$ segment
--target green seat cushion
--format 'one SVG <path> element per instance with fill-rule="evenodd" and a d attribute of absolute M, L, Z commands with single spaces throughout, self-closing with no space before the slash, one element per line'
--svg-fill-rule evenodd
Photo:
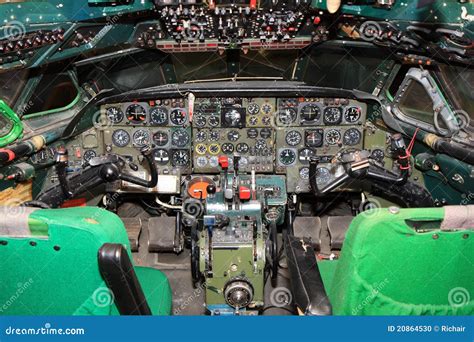
<path fill-rule="evenodd" d="M 336 260 L 325 260 L 317 261 L 318 265 L 318 267 L 320 271 L 324 286 L 330 299 L 331 299 L 330 294 L 330 289 L 332 289 L 332 282 L 334 278 L 334 276 L 338 263 L 338 259 L 334 259 Z"/>
<path fill-rule="evenodd" d="M 333 314 L 340 315 L 474 315 L 474 235 L 472 231 L 461 230 L 453 231 L 442 231 L 438 229 L 422 232 L 418 232 L 406 223 L 410 221 L 430 222 L 436 226 L 444 217 L 444 208 L 419 208 L 417 209 L 402 209 L 397 213 L 384 209 L 380 209 L 359 215 L 353 220 L 346 237 L 340 258 L 331 280 L 329 261 L 321 263 L 324 282 L 330 284 L 328 292 L 333 308 Z"/>
<path fill-rule="evenodd" d="M 148 303 L 153 315 L 171 315 L 172 292 L 167 278 L 161 271 L 147 267 L 134 267 Z"/>

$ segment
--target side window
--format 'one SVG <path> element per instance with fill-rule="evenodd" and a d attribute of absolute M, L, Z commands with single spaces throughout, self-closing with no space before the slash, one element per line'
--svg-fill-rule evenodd
<path fill-rule="evenodd" d="M 52 111 L 62 109 L 74 103 L 78 95 L 78 90 L 75 83 L 72 79 L 69 74 L 45 74 L 41 79 L 35 88 L 32 94 L 27 102 L 28 104 L 22 113 L 24 117 L 28 117 L 28 115 Z"/>
<path fill-rule="evenodd" d="M 434 123 L 434 118 L 433 101 L 428 95 L 425 89 L 419 82 L 412 80 L 406 88 L 405 95 L 401 97 L 398 105 L 400 109 L 405 115 L 413 118 L 420 121 L 433 125 Z"/>

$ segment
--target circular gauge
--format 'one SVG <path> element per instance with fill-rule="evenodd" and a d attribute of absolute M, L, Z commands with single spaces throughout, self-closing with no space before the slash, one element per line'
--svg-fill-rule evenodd
<path fill-rule="evenodd" d="M 112 141 L 115 145 L 119 147 L 123 147 L 127 146 L 130 142 L 130 136 L 127 131 L 123 130 L 124 129 L 120 129 L 115 131 L 114 131 L 112 135 Z"/>
<path fill-rule="evenodd" d="M 88 162 L 93 158 L 97 156 L 97 153 L 93 150 L 86 150 L 83 155 L 83 160 L 86 162 Z"/>
<path fill-rule="evenodd" d="M 353 146 L 358 144 L 361 140 L 361 134 L 359 130 L 355 128 L 349 128 L 344 134 L 343 139 L 343 143 L 346 145 Z"/>
<path fill-rule="evenodd" d="M 207 139 L 207 135 L 205 131 L 198 131 L 196 135 L 196 141 L 198 142 L 202 142 L 206 140 Z"/>
<path fill-rule="evenodd" d="M 251 139 L 254 139 L 258 137 L 258 130 L 253 128 L 249 129 L 248 129 L 247 133 L 247 137 Z"/>
<path fill-rule="evenodd" d="M 207 150 L 207 146 L 204 144 L 200 143 L 196 145 L 195 149 L 196 153 L 200 155 L 204 155 L 205 154 Z"/>
<path fill-rule="evenodd" d="M 257 139 L 255 144 L 255 148 L 260 151 L 261 151 L 267 148 L 267 145 L 264 139 Z"/>
<path fill-rule="evenodd" d="M 170 121 L 175 125 L 182 125 L 186 123 L 186 112 L 184 109 L 176 108 L 171 111 L 170 117 Z"/>
<path fill-rule="evenodd" d="M 254 126 L 258 124 L 258 117 L 252 116 L 249 119 L 249 125 Z"/>
<path fill-rule="evenodd" d="M 210 154 L 213 155 L 217 155 L 220 151 L 221 150 L 219 144 L 215 143 L 211 143 L 213 144 L 210 144 L 208 149 Z"/>
<path fill-rule="evenodd" d="M 171 136 L 172 144 L 175 146 L 182 147 L 186 146 L 189 142 L 190 138 L 188 133 L 186 130 L 182 129 L 178 129 L 172 133 L 172 138 Z"/>
<path fill-rule="evenodd" d="M 222 152 L 226 154 L 232 154 L 234 151 L 234 145 L 231 143 L 224 143 L 221 148 Z"/>
<path fill-rule="evenodd" d="M 220 136 L 220 135 L 218 131 L 211 131 L 209 135 L 209 140 L 211 141 L 215 141 L 219 140 Z"/>
<path fill-rule="evenodd" d="M 203 168 L 204 167 L 207 165 L 208 161 L 207 157 L 204 156 L 200 156 L 196 158 L 196 163 L 197 167 Z"/>
<path fill-rule="evenodd" d="M 170 158 L 169 159 L 169 154 L 166 150 L 162 149 L 156 149 L 154 152 L 154 160 L 159 164 L 163 165 L 168 163 Z"/>
<path fill-rule="evenodd" d="M 290 149 L 282 149 L 279 154 L 279 159 L 281 164 L 284 165 L 289 165 L 293 164 L 296 160 L 296 154 L 294 150 Z"/>
<path fill-rule="evenodd" d="M 300 178 L 304 180 L 308 180 L 309 178 L 309 168 L 307 167 L 303 167 L 301 168 L 300 168 L 299 172 Z"/>
<path fill-rule="evenodd" d="M 381 162 L 384 160 L 385 154 L 383 150 L 379 149 L 374 149 L 371 153 L 371 157 L 376 160 L 376 161 Z"/>
<path fill-rule="evenodd" d="M 267 103 L 266 103 L 262 105 L 261 109 L 264 114 L 270 114 L 273 108 L 271 104 Z"/>
<path fill-rule="evenodd" d="M 124 115 L 122 111 L 119 107 L 110 107 L 106 109 L 106 114 L 107 118 L 111 123 L 116 124 L 120 123 L 123 120 L 124 116 Z"/>
<path fill-rule="evenodd" d="M 356 107 L 352 106 L 354 107 L 349 107 L 345 110 L 344 117 L 345 121 L 349 123 L 354 123 L 358 121 L 360 119 L 361 115 L 361 109 L 358 107 Z"/>
<path fill-rule="evenodd" d="M 301 134 L 297 131 L 291 131 L 287 133 L 285 139 L 286 143 L 291 146 L 295 146 L 299 144 L 301 142 L 302 138 Z"/>
<path fill-rule="evenodd" d="M 341 109 L 338 107 L 326 107 L 324 111 L 324 123 L 326 124 L 335 125 L 333 124 L 338 124 L 341 122 L 342 116 Z"/>
<path fill-rule="evenodd" d="M 224 119 L 228 126 L 235 127 L 240 125 L 241 123 L 242 118 L 242 114 L 238 109 L 232 108 L 230 109 L 224 113 Z"/>
<path fill-rule="evenodd" d="M 326 132 L 325 139 L 326 143 L 330 145 L 335 145 L 339 143 L 340 143 L 341 137 L 341 133 L 339 132 L 340 131 L 335 129 L 331 129 Z"/>
<path fill-rule="evenodd" d="M 141 129 L 139 129 L 133 133 L 133 144 L 138 147 L 142 147 L 148 145 L 150 142 L 150 134 L 147 130 Z"/>
<path fill-rule="evenodd" d="M 146 120 L 146 109 L 142 106 L 139 104 L 131 104 L 126 110 L 126 114 L 127 118 L 130 122 L 135 124 L 144 123 Z"/>
<path fill-rule="evenodd" d="M 240 136 L 238 131 L 234 130 L 233 130 L 229 132 L 228 132 L 227 136 L 228 140 L 234 142 L 238 140 Z"/>
<path fill-rule="evenodd" d="M 267 128 L 262 128 L 264 129 L 261 129 L 260 133 L 260 137 L 264 139 L 267 139 L 271 137 L 272 133 L 271 129 Z"/>
<path fill-rule="evenodd" d="M 247 108 L 247 112 L 251 115 L 257 115 L 260 109 L 259 105 L 255 103 L 250 103 Z"/>
<path fill-rule="evenodd" d="M 189 163 L 189 154 L 187 150 L 174 150 L 172 153 L 171 157 L 171 161 L 173 166 L 187 166 Z"/>
<path fill-rule="evenodd" d="M 236 151 L 239 153 L 247 153 L 249 150 L 249 146 L 245 143 L 238 143 L 236 147 Z"/>
<path fill-rule="evenodd" d="M 211 127 L 217 127 L 219 124 L 219 118 L 217 116 L 213 115 L 212 115 L 208 118 L 208 122 Z"/>
<path fill-rule="evenodd" d="M 305 144 L 310 147 L 318 147 L 322 146 L 323 140 L 323 134 L 322 130 L 306 130 L 305 133 Z"/>
<path fill-rule="evenodd" d="M 314 150 L 308 148 L 304 148 L 300 150 L 299 149 L 298 158 L 301 163 L 309 163 L 311 157 L 315 156 L 316 154 Z"/>
<path fill-rule="evenodd" d="M 202 115 L 195 115 L 194 120 L 194 124 L 198 127 L 203 127 L 205 126 L 207 121 L 205 117 Z"/>
<path fill-rule="evenodd" d="M 218 158 L 219 157 L 213 156 L 209 158 L 209 165 L 214 168 L 217 167 L 218 167 L 219 163 Z"/>
<path fill-rule="evenodd" d="M 262 119 L 262 121 L 263 125 L 268 126 L 271 124 L 271 118 L 268 116 L 264 116 Z"/>
<path fill-rule="evenodd" d="M 168 122 L 168 110 L 164 107 L 155 107 L 150 110 L 150 123 L 156 125 L 166 125 Z"/>
<path fill-rule="evenodd" d="M 283 125 L 288 125 L 294 122 L 296 122 L 295 121 L 297 117 L 297 113 L 295 109 L 293 108 L 285 108 L 281 110 L 280 110 L 277 116 L 278 118 L 279 123 Z"/>
<path fill-rule="evenodd" d="M 154 143 L 158 146 L 164 146 L 168 143 L 169 139 L 169 137 L 167 133 L 162 131 L 158 131 L 153 135 L 153 139 Z"/>
<path fill-rule="evenodd" d="M 327 168 L 323 167 L 319 167 L 316 171 L 316 182 L 318 186 L 321 186 L 326 184 L 330 181 L 331 177 L 330 172 Z"/>
<path fill-rule="evenodd" d="M 310 122 L 315 121 L 320 119 L 321 113 L 320 107 L 314 104 L 307 104 L 302 107 L 300 113 L 301 120 L 305 122 Z"/>

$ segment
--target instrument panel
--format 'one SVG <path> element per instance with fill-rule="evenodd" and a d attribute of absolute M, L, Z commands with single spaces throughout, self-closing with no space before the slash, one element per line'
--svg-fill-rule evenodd
<path fill-rule="evenodd" d="M 106 124 L 99 127 L 104 153 L 115 153 L 120 154 L 141 167 L 142 157 L 138 151 L 145 146 L 153 148 L 154 158 L 160 174 L 186 175 L 195 174 L 216 174 L 220 172 L 219 157 L 225 155 L 229 156 L 229 168 L 234 169 L 232 157 L 237 153 L 240 157 L 238 169 L 243 172 L 254 171 L 259 174 L 281 174 L 287 176 L 287 192 L 309 192 L 309 159 L 317 155 L 321 160 L 318 172 L 318 183 L 323 185 L 336 175 L 330 174 L 328 165 L 335 154 L 344 149 L 361 149 L 363 145 L 367 105 L 362 102 L 350 99 L 289 97 L 281 98 L 247 98 L 233 97 L 183 98 L 128 102 L 102 105 L 101 109 L 102 121 Z M 92 157 L 101 152 L 89 152 Z"/>

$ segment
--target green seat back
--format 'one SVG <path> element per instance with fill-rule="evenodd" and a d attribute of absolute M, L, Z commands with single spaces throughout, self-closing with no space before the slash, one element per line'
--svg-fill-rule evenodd
<path fill-rule="evenodd" d="M 17 315 L 104 315 L 117 314 L 112 295 L 100 274 L 98 264 L 98 251 L 104 243 L 116 243 L 125 245 L 130 254 L 129 241 L 122 221 L 114 214 L 96 207 L 76 207 L 78 208 L 39 210 L 34 211 L 27 216 L 29 236 L 18 237 L 13 234 L 0 234 L 0 304 L 0 314 Z M 156 285 L 159 289 L 156 293 L 161 294 L 164 300 L 163 310 L 154 310 L 153 314 L 165 314 L 170 312 L 171 296 L 166 277 L 159 271 L 153 269 L 160 275 Z"/>
<path fill-rule="evenodd" d="M 338 263 L 324 262 L 321 268 L 326 285 L 330 283 L 328 294 L 333 306 L 333 313 L 339 315 L 474 315 L 474 232 L 470 229 L 448 231 L 437 229 L 444 216 L 444 208 L 419 208 L 398 210 L 378 209 L 358 215 L 353 221 L 348 231 Z M 423 222 L 424 232 L 413 229 L 413 222 Z M 335 266 L 333 278 L 330 274 L 331 265 Z"/>

